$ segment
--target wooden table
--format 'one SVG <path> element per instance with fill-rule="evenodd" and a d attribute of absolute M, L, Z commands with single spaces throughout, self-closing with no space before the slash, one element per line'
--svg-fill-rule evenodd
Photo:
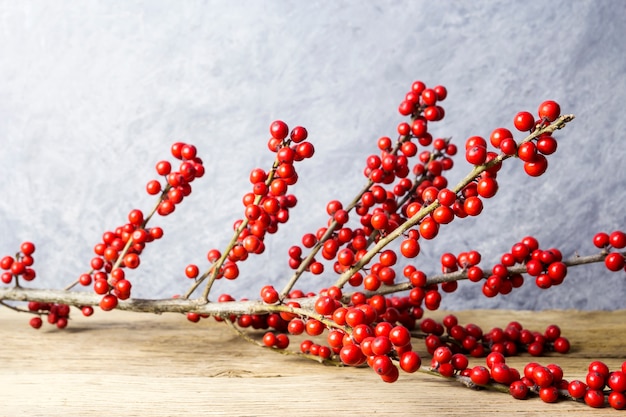
<path fill-rule="evenodd" d="M 626 415 L 609 408 L 597 410 L 569 401 L 546 405 L 536 397 L 522 402 L 502 393 L 469 390 L 451 381 L 424 374 L 402 375 L 395 384 L 385 384 L 370 369 L 338 368 L 278 354 L 243 341 L 224 325 L 209 319 L 195 325 L 179 315 L 155 315 L 121 312 L 98 312 L 89 319 L 75 313 L 68 328 L 60 332 L 47 324 L 37 332 L 28 326 L 29 316 L 1 309 L 0 316 L 0 416 L 152 416 L 205 415 L 228 416 L 313 416 L 336 415 L 426 416 L 553 415 Z M 542 365 L 555 362 L 561 365 L 568 379 L 584 378 L 590 358 L 601 359 L 616 370 L 626 358 L 626 310 L 610 312 L 579 312 L 575 311 L 521 312 L 476 310 L 455 313 L 462 324 L 473 322 L 487 330 L 495 326 L 505 327 L 510 320 L 516 320 L 532 330 L 542 331 L 548 324 L 558 323 L 572 344 L 572 352 L 566 356 L 555 355 L 537 359 Z M 520 368 L 529 360 L 528 356 L 508 358 L 507 363 Z M 431 317 L 440 319 L 446 312 L 435 312 Z"/>

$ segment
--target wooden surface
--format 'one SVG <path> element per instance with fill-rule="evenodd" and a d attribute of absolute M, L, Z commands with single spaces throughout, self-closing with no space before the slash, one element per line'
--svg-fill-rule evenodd
<path fill-rule="evenodd" d="M 2 309 L 0 315 L 0 416 L 175 416 L 179 415 L 252 416 L 313 416 L 336 415 L 426 416 L 493 415 L 522 416 L 545 415 L 626 415 L 608 408 L 597 410 L 569 401 L 546 405 L 537 398 L 521 401 L 504 394 L 482 391 L 476 392 L 439 378 L 418 373 L 411 375 L 402 373 L 399 381 L 393 384 L 383 383 L 370 369 L 336 368 L 274 353 L 241 340 L 225 325 L 206 320 L 198 324 L 189 323 L 183 316 L 116 312 L 97 312 L 92 318 L 82 318 L 77 313 L 67 329 L 60 331 L 46 325 L 37 332 L 28 326 L 29 316 Z M 626 358 L 626 310 L 611 312 L 585 312 L 563 311 L 536 312 L 480 311 L 457 312 L 461 324 L 476 323 L 486 330 L 516 320 L 532 330 L 543 330 L 547 324 L 558 323 L 572 343 L 572 352 L 566 356 L 538 358 L 541 364 L 560 363 L 568 379 L 583 378 L 591 358 L 600 358 L 615 370 Z M 530 359 L 526 356 L 507 359 L 512 366 L 521 367 Z M 430 317 L 441 318 L 445 313 L 437 312 Z"/>

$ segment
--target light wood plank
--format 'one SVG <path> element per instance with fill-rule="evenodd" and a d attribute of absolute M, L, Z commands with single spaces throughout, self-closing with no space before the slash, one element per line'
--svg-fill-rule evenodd
<path fill-rule="evenodd" d="M 404 375 L 394 384 L 385 384 L 368 369 L 336 368 L 274 353 L 241 340 L 224 325 L 207 320 L 195 325 L 176 315 L 158 316 L 115 311 L 84 318 L 76 314 L 67 329 L 59 331 L 47 326 L 36 332 L 28 327 L 28 316 L 3 309 L 0 313 L 0 416 L 101 416 L 106 414 L 132 416 L 210 415 L 221 416 L 263 416 L 382 415 L 389 416 L 422 415 L 426 416 L 491 415 L 619 415 L 624 414 L 610 409 L 595 410 L 569 401 L 546 405 L 536 398 L 520 402 L 507 395 L 489 392 L 475 392 L 439 378 L 422 374 Z M 463 324 L 473 322 L 488 330 L 494 326 L 504 327 L 510 320 L 517 320 L 530 329 L 542 331 L 548 324 L 557 323 L 572 343 L 572 352 L 567 356 L 557 355 L 537 359 L 541 363 L 559 362 L 569 379 L 583 378 L 590 358 L 601 358 L 614 370 L 626 359 L 626 310 L 606 312 L 549 311 L 545 312 L 475 310 L 455 313 Z M 512 366 L 521 367 L 530 359 L 526 356 L 507 359 Z M 446 312 L 434 312 L 431 316 L 440 319 Z"/>

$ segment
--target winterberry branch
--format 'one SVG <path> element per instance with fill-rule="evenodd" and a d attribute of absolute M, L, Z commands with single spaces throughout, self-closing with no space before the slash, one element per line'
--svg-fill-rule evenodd
<path fill-rule="evenodd" d="M 612 272 L 624 271 L 626 262 L 626 232 L 597 233 L 592 240 L 601 253 L 564 260 L 558 248 L 543 250 L 531 235 L 522 239 L 491 268 L 489 277 L 484 276 L 477 250 L 441 256 L 442 273 L 428 277 L 409 263 L 402 271 L 408 282 L 396 283 L 398 253 L 408 260 L 417 257 L 420 250 L 418 239 L 430 240 L 437 236 L 440 226 L 459 218 L 480 215 L 483 205 L 481 198 L 492 198 L 498 190 L 497 173 L 503 161 L 515 156 L 524 162 L 525 173 L 538 177 L 548 168 L 546 156 L 556 151 L 557 141 L 550 135 L 574 119 L 574 115 L 560 115 L 560 106 L 552 100 L 542 102 L 536 116 L 528 112 L 518 112 L 513 122 L 517 131 L 530 133 L 518 143 L 507 128 L 495 128 L 488 140 L 498 152 L 488 152 L 486 139 L 474 135 L 465 142 L 465 159 L 473 166 L 469 173 L 451 189 L 443 172 L 452 169 L 457 147 L 447 139 L 431 137 L 427 124 L 443 119 L 446 111 L 438 104 L 448 96 L 444 86 L 428 87 L 416 80 L 397 110 L 411 121 L 398 124 L 395 146 L 387 135 L 377 140 L 378 154 L 368 156 L 365 169 L 366 184 L 345 207 L 338 199 L 328 202 L 326 226 L 304 236 L 301 244 L 310 251 L 303 259 L 300 245 L 289 248 L 289 267 L 295 270 L 280 293 L 271 284 L 262 287 L 259 300 L 237 300 L 223 293 L 212 303 L 208 299 L 217 278 L 234 279 L 240 275 L 237 263 L 264 251 L 264 237 L 277 231 L 279 223 L 284 223 L 298 200 L 286 190 L 298 180 L 293 163 L 313 156 L 314 149 L 303 126 L 290 130 L 282 120 L 271 123 L 268 147 L 276 155 L 268 173 L 257 167 L 249 174 L 253 191 L 244 195 L 244 217 L 235 223 L 233 236 L 223 250 L 212 249 L 206 254 L 211 266 L 201 275 L 197 264 L 186 266 L 185 276 L 195 281 L 181 298 L 153 299 L 131 298 L 131 284 L 124 272 L 137 267 L 145 244 L 164 235 L 159 227 L 145 228 L 154 214 L 168 216 L 191 191 L 190 182 L 204 174 L 204 168 L 194 146 L 178 142 L 171 146 L 171 155 L 181 161 L 177 172 L 168 161 L 157 162 L 156 172 L 165 178 L 165 187 L 156 179 L 146 185 L 147 194 L 160 195 L 156 205 L 146 218 L 140 210 L 131 210 L 127 223 L 103 235 L 90 262 L 91 270 L 64 290 L 25 289 L 22 284 L 36 278 L 33 263 L 34 244 L 25 241 L 15 255 L 0 258 L 1 282 L 14 286 L 0 289 L 0 306 L 35 315 L 29 325 L 39 329 L 43 317 L 59 328 L 67 326 L 71 305 L 80 308 L 84 316 L 91 316 L 95 304 L 105 311 L 114 309 L 153 313 L 184 313 L 192 323 L 208 316 L 226 324 L 245 340 L 273 351 L 341 366 L 369 367 L 386 382 L 396 382 L 402 369 L 405 373 L 421 372 L 454 380 L 470 388 L 483 388 L 505 392 L 520 400 L 532 392 L 548 403 L 563 397 L 580 400 L 596 408 L 608 402 L 615 409 L 626 408 L 626 362 L 618 372 L 597 361 L 590 363 L 587 384 L 573 380 L 564 392 L 563 371 L 554 363 L 544 367 L 531 361 L 522 373 L 505 365 L 505 356 L 524 352 L 537 357 L 547 350 L 566 354 L 571 347 L 557 325 L 549 325 L 543 333 L 527 330 L 517 321 L 485 333 L 475 324 L 460 325 L 454 315 L 445 316 L 441 323 L 422 315 L 439 307 L 441 292 L 455 291 L 459 280 L 483 281 L 483 294 L 488 297 L 508 293 L 524 283 L 523 273 L 535 277 L 535 284 L 544 289 L 562 283 L 570 267 L 601 262 Z M 324 272 L 324 261 L 331 261 L 338 276 L 335 285 L 307 295 L 293 288 L 306 271 L 318 276 Z M 298 352 L 289 351 L 289 334 L 304 334 L 316 337 L 326 335 L 326 346 L 305 339 Z M 432 358 L 431 367 L 423 367 L 412 342 L 422 340 Z M 469 357 L 486 357 L 486 366 L 469 367 Z M 261 342 L 245 329 L 268 329 Z M 94 292 L 68 291 L 78 284 L 92 286 Z M 360 217 L 360 226 L 352 227 L 349 223 L 352 211 Z M 403 236 L 398 252 L 386 246 Z M 417 155 L 419 162 L 409 169 L 409 159 Z M 346 294 L 342 288 L 349 283 L 356 291 Z M 12 302 L 29 302 L 26 309 L 14 306 Z M 202 295 L 190 298 L 203 283 Z M 406 291 L 408 295 L 389 297 L 385 295 Z M 433 149 L 418 151 L 418 145 Z M 321 252 L 323 261 L 314 259 Z M 378 262 L 369 264 L 378 255 Z"/>
<path fill-rule="evenodd" d="M 464 269 L 453 272 L 445 273 L 433 275 L 427 278 L 425 286 L 436 284 L 448 282 L 459 281 L 468 279 L 468 269 Z M 609 253 L 604 250 L 597 254 L 584 256 L 576 255 L 562 262 L 568 267 L 571 267 L 594 263 L 603 262 Z M 384 285 L 375 291 L 365 291 L 366 296 L 370 296 L 376 294 L 386 295 L 409 290 L 414 286 L 409 282 L 404 282 L 393 285 Z M 526 265 L 518 265 L 507 268 L 509 274 L 523 274 L 528 272 Z M 626 257 L 626 251 L 616 252 Z M 349 300 L 350 294 L 347 294 L 345 298 Z"/>

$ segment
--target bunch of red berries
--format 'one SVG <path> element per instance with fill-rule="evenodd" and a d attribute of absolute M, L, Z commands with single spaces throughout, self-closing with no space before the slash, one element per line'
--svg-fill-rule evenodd
<path fill-rule="evenodd" d="M 595 246 L 607 252 L 604 262 L 606 267 L 611 271 L 616 272 L 622 270 L 626 271 L 626 263 L 624 254 L 616 251 L 612 251 L 613 249 L 618 250 L 626 248 L 626 233 L 618 230 L 609 234 L 602 232 L 596 234 L 593 239 L 593 242 Z"/>
<path fill-rule="evenodd" d="M 111 231 L 104 232 L 100 243 L 96 244 L 94 248 L 95 256 L 90 260 L 91 272 L 80 275 L 78 282 L 85 287 L 93 284 L 93 288 L 96 293 L 103 296 L 99 306 L 106 311 L 114 309 L 118 303 L 118 299 L 123 300 L 130 298 L 132 286 L 131 282 L 127 279 L 125 269 L 136 269 L 140 264 L 140 256 L 148 243 L 161 238 L 164 231 L 159 227 L 147 228 L 147 224 L 153 213 L 146 217 L 140 209 L 132 209 L 128 215 L 128 222 Z M 170 162 L 165 160 L 159 161 L 155 167 L 158 174 L 165 177 L 165 187 L 157 180 L 151 180 L 146 187 L 148 194 L 155 195 L 160 193 L 159 202 L 155 210 L 159 215 L 165 216 L 171 214 L 175 209 L 191 191 L 191 182 L 204 175 L 204 168 L 194 145 L 177 142 L 171 146 L 171 154 L 177 159 L 181 161 L 177 171 L 172 171 L 172 166 Z"/>
<path fill-rule="evenodd" d="M 34 262 L 33 254 L 35 250 L 35 245 L 30 242 L 23 242 L 20 246 L 20 250 L 14 257 L 6 255 L 0 261 L 0 268 L 5 271 L 0 275 L 0 279 L 3 283 L 8 284 L 12 283 L 14 279 L 17 284 L 19 277 L 26 281 L 31 281 L 36 277 L 36 273 L 32 266 Z"/>
<path fill-rule="evenodd" d="M 296 195 L 288 194 L 288 188 L 296 183 L 298 178 L 294 163 L 313 157 L 314 146 L 307 141 L 308 133 L 304 127 L 298 126 L 290 130 L 285 122 L 279 120 L 273 122 L 269 128 L 271 137 L 268 141 L 268 148 L 277 155 L 271 169 L 267 172 L 259 167 L 251 171 L 249 178 L 253 190 L 243 196 L 244 218 L 236 221 L 233 226 L 235 233 L 235 239 L 229 246 L 225 255 L 216 249 L 209 250 L 206 257 L 212 265 L 203 277 L 213 274 L 214 278 L 236 279 L 239 275 L 238 262 L 246 260 L 250 254 L 260 254 L 264 252 L 266 234 L 276 233 L 279 224 L 288 222 L 290 209 L 297 205 Z M 185 273 L 188 278 L 195 279 L 200 275 L 198 265 L 192 264 L 186 267 Z"/>
<path fill-rule="evenodd" d="M 464 353 L 476 358 L 483 357 L 489 353 L 496 352 L 506 356 L 515 356 L 525 351 L 534 356 L 540 356 L 546 352 L 551 351 L 563 354 L 567 353 L 570 348 L 569 340 L 561 335 L 560 328 L 556 325 L 550 325 L 542 332 L 532 331 L 525 328 L 518 322 L 511 322 L 504 328 L 496 327 L 485 333 L 480 327 L 472 323 L 463 326 L 458 323 L 458 319 L 453 315 L 447 315 L 440 324 L 432 318 L 427 318 L 421 321 L 418 328 L 423 332 L 419 336 L 424 338 L 427 351 L 432 355 L 438 347 L 444 346 L 448 348 L 454 353 Z"/>
<path fill-rule="evenodd" d="M 445 87 L 439 86 L 428 88 L 420 81 L 416 81 L 400 105 L 399 110 L 402 115 L 410 117 L 410 122 L 400 122 L 397 127 L 398 137 L 395 143 L 387 136 L 377 139 L 378 154 L 373 154 L 367 157 L 364 174 L 368 179 L 367 185 L 352 203 L 346 206 L 338 200 L 330 200 L 325 208 L 329 217 L 327 226 L 321 227 L 314 233 L 305 234 L 302 239 L 302 246 L 296 245 L 289 248 L 289 265 L 299 274 L 307 270 L 317 276 L 325 271 L 324 262 L 314 255 L 320 252 L 325 261 L 333 261 L 333 270 L 340 275 L 352 269 L 367 252 L 369 246 L 391 232 L 435 199 L 439 190 L 449 184 L 443 173 L 452 168 L 453 163 L 450 157 L 456 153 L 456 146 L 441 138 L 434 139 L 428 131 L 428 123 L 441 120 L 445 113 L 442 107 L 436 103 L 445 99 L 447 94 Z M 383 283 L 389 285 L 393 283 L 395 274 L 391 268 L 397 258 L 395 251 L 384 251 L 382 265 L 372 265 L 366 276 L 355 270 L 346 282 L 355 287 L 363 285 L 366 290 L 377 290 Z M 421 230 L 410 230 L 402 247 L 402 254 L 409 258 L 417 256 L 420 250 L 418 241 L 421 231 L 426 240 L 436 235 L 438 224 L 429 218 L 424 220 Z M 454 215 L 451 210 L 441 209 L 434 218 L 443 223 L 449 222 Z M 352 209 L 359 217 L 359 225 L 350 227 L 348 223 Z M 304 259 L 302 247 L 310 249 L 310 255 Z M 418 154 L 418 146 L 427 147 L 432 145 L 432 150 L 424 150 Z M 416 156 L 418 160 L 411 168 L 410 159 Z"/>
<path fill-rule="evenodd" d="M 32 301 L 28 303 L 28 311 L 38 315 L 32 318 L 29 323 L 33 328 L 38 329 L 42 326 L 43 322 L 41 316 L 43 315 L 47 316 L 47 320 L 49 324 L 56 325 L 57 328 L 62 329 L 66 327 L 68 323 L 70 312 L 70 306 L 65 304 L 49 303 L 42 303 Z M 90 307 L 86 307 L 92 310 L 94 310 Z"/>
<path fill-rule="evenodd" d="M 157 209 L 158 214 L 164 216 L 171 214 L 175 209 L 176 205 L 180 204 L 185 197 L 189 196 L 192 190 L 191 183 L 194 179 L 202 177 L 205 171 L 202 160 L 197 155 L 197 150 L 194 145 L 177 142 L 171 146 L 171 154 L 177 159 L 181 161 L 177 171 L 172 171 L 172 164 L 166 160 L 159 161 L 156 165 L 156 170 L 158 174 L 165 177 L 165 186 L 162 185 L 160 181 L 156 180 L 149 181 L 146 187 L 148 194 L 155 195 L 162 193 L 160 202 Z"/>
<path fill-rule="evenodd" d="M 592 361 L 588 367 L 588 372 L 584 382 L 579 380 L 574 380 L 566 384 L 562 384 L 572 398 L 581 399 L 588 405 L 595 408 L 604 407 L 607 402 L 614 409 L 621 410 L 626 408 L 626 362 L 623 362 L 620 370 L 610 371 L 607 365 L 600 361 Z"/>

